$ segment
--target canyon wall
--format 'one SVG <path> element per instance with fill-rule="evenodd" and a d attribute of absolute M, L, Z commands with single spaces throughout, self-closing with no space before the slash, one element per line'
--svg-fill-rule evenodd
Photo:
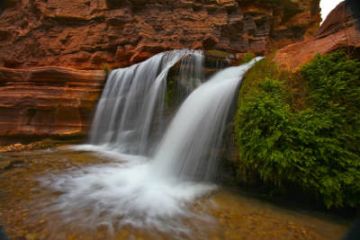
<path fill-rule="evenodd" d="M 345 50 L 348 54 L 358 58 L 360 58 L 360 26 L 359 17 L 352 10 L 352 6 L 348 3 L 342 2 L 332 11 L 314 36 L 299 42 L 294 43 L 284 47 L 277 52 L 274 59 L 277 64 L 283 68 L 294 72 L 298 71 L 302 66 L 312 60 L 316 54 L 324 54 L 332 52 L 339 49 Z M 357 8 L 356 11 L 360 11 Z"/>
<path fill-rule="evenodd" d="M 34 137 L 57 136 L 69 136 L 80 135 L 87 131 L 90 119 L 104 82 L 105 76 L 104 71 L 100 70 L 92 70 L 88 71 L 57 67 L 39 67 L 30 69 L 18 69 L 0 68 L 0 136 L 15 137 L 23 137 L 30 136 Z"/>
<path fill-rule="evenodd" d="M 159 52 L 173 49 L 186 48 L 222 51 L 233 54 L 235 60 L 248 52 L 262 55 L 294 42 L 307 39 L 315 33 L 320 22 L 318 0 L 199 0 L 27 0 L 3 0 L 0 7 L 0 138 L 22 136 L 72 136 L 83 135 L 87 132 L 92 112 L 105 81 L 105 70 L 127 66 L 148 58 Z"/>
<path fill-rule="evenodd" d="M 214 49 L 235 53 L 253 52 L 259 54 L 263 54 L 270 51 L 273 47 L 277 47 L 301 40 L 306 36 L 310 35 L 317 29 L 320 19 L 318 7 L 318 0 L 237 0 L 179 0 L 175 1 L 159 0 L 25 0 L 19 1 L 5 0 L 13 3 L 3 7 L 0 17 L 0 66 L 15 68 L 20 68 L 32 66 L 63 66 L 81 69 L 98 69 L 107 65 L 114 67 L 123 67 L 145 59 L 159 52 L 177 48 L 191 48 Z"/>

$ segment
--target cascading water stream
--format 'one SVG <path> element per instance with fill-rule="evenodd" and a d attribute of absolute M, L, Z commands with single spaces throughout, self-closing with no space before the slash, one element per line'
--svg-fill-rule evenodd
<path fill-rule="evenodd" d="M 222 138 L 226 125 L 226 121 L 228 117 L 230 108 L 242 77 L 258 58 L 249 63 L 238 67 L 231 67 L 224 70 L 215 75 L 208 81 L 195 90 L 184 102 L 174 118 L 161 142 L 153 160 L 154 170 L 169 177 L 176 177 L 194 180 L 211 180 L 215 173 L 217 165 L 217 151 L 221 146 Z"/>
<path fill-rule="evenodd" d="M 118 69 L 111 72 L 97 107 L 90 133 L 90 143 L 96 145 L 106 145 L 111 148 L 127 154 L 146 155 L 148 149 L 153 146 L 148 143 L 156 141 L 150 137 L 150 129 L 153 132 L 160 131 L 164 123 L 164 117 L 163 112 L 166 88 L 166 81 L 169 71 L 176 63 L 180 62 L 180 81 L 188 87 L 193 89 L 202 83 L 202 70 L 203 56 L 200 51 L 184 50 L 177 50 L 158 54 L 144 62 L 127 68 Z M 155 122 L 158 129 L 152 129 Z M 184 69 L 190 67 L 190 70 Z"/>
<path fill-rule="evenodd" d="M 126 162 L 90 167 L 51 178 L 43 179 L 44 183 L 62 194 L 48 210 L 61 214 L 66 224 L 76 223 L 91 227 L 98 226 L 106 226 L 110 230 L 127 225 L 144 228 L 155 228 L 160 231 L 187 232 L 180 219 L 188 217 L 196 218 L 187 208 L 188 203 L 214 189 L 214 185 L 205 182 L 214 175 L 217 164 L 217 157 L 213 150 L 219 148 L 232 102 L 242 78 L 246 71 L 254 65 L 258 58 L 242 66 L 228 68 L 218 73 L 191 93 L 181 106 L 171 122 L 162 139 L 151 157 L 140 151 L 147 143 L 146 139 L 155 110 L 158 100 L 164 93 L 165 89 L 160 90 L 170 68 L 183 57 L 190 55 L 194 56 L 194 52 L 182 51 L 162 54 L 141 64 L 125 69 L 114 71 L 108 81 L 98 107 L 92 131 L 92 144 L 111 144 L 118 147 L 118 152 L 124 151 L 127 155 L 119 155 Z M 200 84 L 196 76 L 188 84 Z M 141 155 L 128 155 L 133 152 Z M 129 135 L 136 135 L 135 139 Z"/>

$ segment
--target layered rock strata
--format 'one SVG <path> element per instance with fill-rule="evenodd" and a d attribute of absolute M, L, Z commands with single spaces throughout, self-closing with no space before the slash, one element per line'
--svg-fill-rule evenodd
<path fill-rule="evenodd" d="M 128 66 L 166 50 L 183 48 L 204 49 L 216 56 L 230 53 L 239 58 L 246 53 L 265 54 L 275 48 L 307 38 L 312 35 L 317 28 L 320 20 L 318 6 L 319 0 L 183 0 L 176 1 L 158 0 L 5 0 L 0 3 L 0 141 L 6 137 L 33 136 L 71 136 L 84 135 L 88 128 L 92 112 L 105 81 L 105 71 L 114 68 Z"/>
<path fill-rule="evenodd" d="M 325 54 L 339 49 L 343 49 L 351 55 L 360 56 L 360 24 L 358 18 L 354 17 L 354 13 L 348 4 L 342 2 L 331 12 L 314 37 L 306 40 L 286 46 L 278 51 L 275 56 L 275 62 L 283 68 L 294 72 L 299 70 L 302 66 L 313 59 L 316 54 Z"/>
<path fill-rule="evenodd" d="M 0 68 L 0 136 L 4 137 L 19 136 L 69 136 L 82 135 L 86 133 L 93 110 L 104 83 L 105 76 L 104 71 L 94 70 L 89 71 L 55 67 L 41 67 L 29 69 L 18 69 Z"/>
<path fill-rule="evenodd" d="M 215 49 L 233 53 L 243 53 L 250 52 L 261 54 L 268 52 L 274 47 L 278 47 L 300 40 L 314 32 L 320 21 L 318 5 L 319 0 L 266 0 L 262 1 L 238 0 L 180 0 L 176 1 L 156 0 L 51 0 L 24 0 L 20 1 L 6 0 L 9 4 L 3 6 L 0 15 L 0 66 L 14 68 L 20 68 L 34 66 L 46 66 L 50 65 L 72 67 L 78 69 L 98 69 L 110 67 L 123 67 L 143 60 L 155 54 L 169 49 L 190 48 Z"/>

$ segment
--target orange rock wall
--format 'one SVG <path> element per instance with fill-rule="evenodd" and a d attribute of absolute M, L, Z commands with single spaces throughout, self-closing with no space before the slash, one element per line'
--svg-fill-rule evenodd
<path fill-rule="evenodd" d="M 199 48 L 223 50 L 234 53 L 254 52 L 260 54 L 270 51 L 272 47 L 279 47 L 302 39 L 313 32 L 318 26 L 320 18 L 317 8 L 317 0 L 297 0 L 290 6 L 271 6 L 262 1 L 250 0 L 129 0 L 6 0 L 14 3 L 6 7 L 0 14 L 0 66 L 15 68 L 38 66 L 64 66 L 79 69 L 100 69 L 108 65 L 112 67 L 122 67 L 145 59 L 159 52 L 170 49 L 183 48 Z"/>
<path fill-rule="evenodd" d="M 320 20 L 318 8 L 318 0 L 297 0 L 286 6 L 281 5 L 271 6 L 264 1 L 252 0 L 5 0 L 0 3 L 0 140 L 10 136 L 66 136 L 85 135 L 98 98 L 105 81 L 104 69 L 127 66 L 145 59 L 159 52 L 172 49 L 185 48 L 222 50 L 238 56 L 242 53 L 251 52 L 262 54 L 269 52 L 274 48 L 305 39 L 316 30 Z"/>
<path fill-rule="evenodd" d="M 103 85 L 105 77 L 104 71 L 94 70 L 89 71 L 55 67 L 41 67 L 29 69 L 16 69 L 0 68 L 0 136 L 67 136 L 82 135 L 87 131 L 90 119 Z"/>
<path fill-rule="evenodd" d="M 289 45 L 277 51 L 274 59 L 277 64 L 284 69 L 294 72 L 298 71 L 302 66 L 312 60 L 316 54 L 325 54 L 340 49 L 347 49 L 349 53 L 360 52 L 360 24 L 357 19 L 353 18 L 352 12 L 348 5 L 342 2 L 330 13 L 315 36 L 309 39 L 292 44 Z"/>

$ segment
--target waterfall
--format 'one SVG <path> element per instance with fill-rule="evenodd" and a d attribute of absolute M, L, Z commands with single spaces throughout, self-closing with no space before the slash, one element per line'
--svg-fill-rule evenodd
<path fill-rule="evenodd" d="M 154 158 L 154 165 L 158 173 L 162 169 L 162 173 L 173 177 L 176 176 L 182 178 L 194 180 L 211 180 L 216 170 L 217 164 L 217 151 L 221 146 L 222 138 L 226 125 L 231 105 L 241 80 L 246 71 L 260 58 L 257 58 L 247 64 L 237 67 L 231 67 L 224 70 L 215 75 L 208 81 L 192 92 L 190 96 L 184 102 L 171 123 L 158 149 Z"/>
<path fill-rule="evenodd" d="M 97 145 L 106 145 L 121 152 L 130 154 L 145 155 L 149 148 L 150 142 L 155 142 L 150 135 L 150 130 L 155 136 L 164 124 L 164 116 L 163 112 L 166 88 L 166 81 L 169 71 L 176 63 L 180 62 L 180 82 L 185 86 L 189 87 L 189 91 L 201 84 L 202 78 L 203 56 L 200 51 L 184 50 L 176 50 L 158 54 L 144 62 L 125 68 L 118 69 L 111 72 L 108 79 L 97 107 L 90 133 L 90 143 Z"/>
<path fill-rule="evenodd" d="M 232 102 L 242 78 L 247 70 L 251 68 L 259 58 L 241 66 L 228 68 L 217 73 L 206 82 L 202 83 L 202 74 L 198 72 L 202 65 L 198 53 L 184 50 L 160 54 L 145 62 L 125 69 L 116 70 L 111 73 L 98 106 L 91 134 L 91 143 L 100 145 L 96 150 L 102 149 L 103 144 L 112 145 L 118 152 L 127 153 L 120 155 L 122 162 L 93 166 L 44 179 L 43 183 L 61 194 L 48 211 L 60 213 L 66 224 L 79 224 L 93 228 L 97 226 L 106 226 L 111 231 L 118 227 L 129 226 L 143 228 L 154 228 L 160 231 L 169 231 L 187 233 L 181 219 L 197 217 L 186 207 L 195 199 L 213 190 L 215 186 L 208 181 L 215 173 L 217 166 L 217 150 L 220 146 Z M 198 65 L 183 64 L 179 75 L 190 79 L 183 83 L 186 92 L 199 85 L 197 89 L 192 91 L 180 107 L 152 154 L 145 153 L 149 143 L 148 137 L 152 122 L 163 106 L 166 77 L 171 67 L 179 61 L 185 63 L 191 62 L 195 59 Z M 90 149 L 86 146 L 81 149 Z"/>

